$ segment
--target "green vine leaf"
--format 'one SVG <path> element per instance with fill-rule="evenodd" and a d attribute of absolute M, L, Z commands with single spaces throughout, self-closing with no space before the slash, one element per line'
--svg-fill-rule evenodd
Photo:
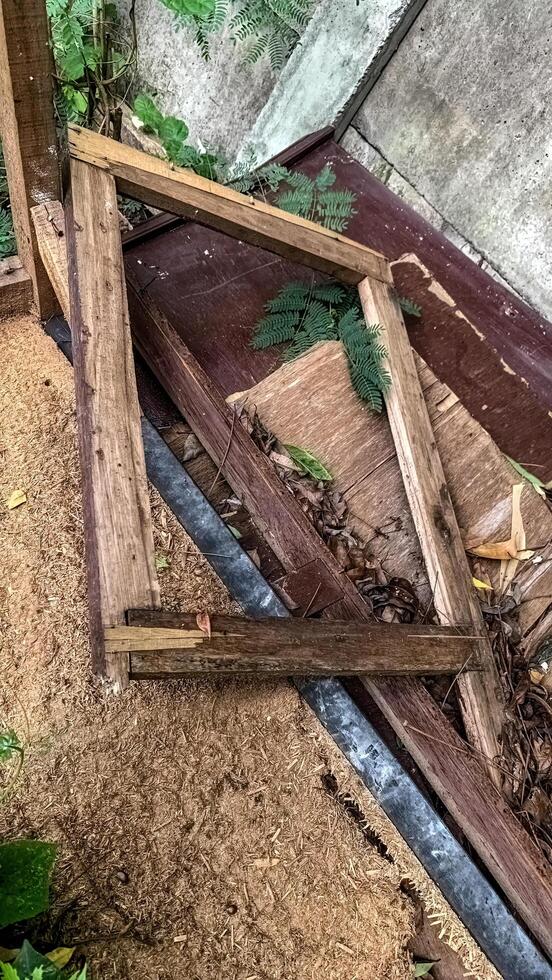
<path fill-rule="evenodd" d="M 10 760 L 14 754 L 21 754 L 23 750 L 21 743 L 17 734 L 13 729 L 7 729 L 0 732 L 0 762 L 6 762 Z"/>
<path fill-rule="evenodd" d="M 297 446 L 285 444 L 284 447 L 291 459 L 307 474 L 311 476 L 316 480 L 322 482 L 331 482 L 334 478 L 327 468 L 310 452 Z"/>
<path fill-rule="evenodd" d="M 136 96 L 133 106 L 133 111 L 143 125 L 145 130 L 151 133 L 158 135 L 161 126 L 163 122 L 163 115 L 156 106 L 152 98 L 145 93 L 141 93 Z"/>

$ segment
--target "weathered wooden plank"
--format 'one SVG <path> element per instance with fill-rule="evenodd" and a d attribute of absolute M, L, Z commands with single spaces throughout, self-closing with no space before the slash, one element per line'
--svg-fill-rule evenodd
<path fill-rule="evenodd" d="M 471 574 L 415 364 L 413 353 L 398 302 L 391 287 L 366 279 L 359 286 L 359 294 L 367 324 L 380 324 L 382 341 L 387 349 L 387 360 L 392 382 L 385 398 L 387 413 L 410 508 L 420 543 L 434 598 L 435 609 L 441 623 L 472 623 L 475 634 L 484 635 L 484 625 L 480 607 L 471 587 Z M 458 680 L 461 710 L 468 739 L 486 759 L 491 761 L 500 756 L 504 707 L 500 682 L 489 639 L 487 635 L 479 646 L 484 671 L 479 675 L 464 673 Z M 488 768 L 490 776 L 500 783 L 497 769 Z"/>
<path fill-rule="evenodd" d="M 476 668 L 478 664 L 473 639 L 466 630 L 420 626 L 394 626 L 384 623 L 326 622 L 310 619 L 277 618 L 253 621 L 238 617 L 210 615 L 208 633 L 199 628 L 197 617 L 190 613 L 144 610 L 127 612 L 128 626 L 109 627 L 105 631 L 106 653 L 130 653 L 130 673 L 133 678 L 175 676 L 197 673 L 271 673 L 286 676 L 379 674 L 435 674 L 459 671 L 473 651 Z"/>
<path fill-rule="evenodd" d="M 116 183 L 108 173 L 73 160 L 67 220 L 70 308 L 82 479 L 92 647 L 94 666 L 117 686 L 128 682 L 128 656 L 105 652 L 103 634 L 105 627 L 124 624 L 126 610 L 132 607 L 151 608 L 159 605 L 159 590 L 155 567 L 152 529 L 137 397 L 117 213 Z"/>
<path fill-rule="evenodd" d="M 0 261 L 0 318 L 5 318 L 29 312 L 33 301 L 33 288 L 31 278 L 23 268 L 20 260 L 17 255 Z"/>
<path fill-rule="evenodd" d="M 494 784 L 486 775 L 480 762 L 459 737 L 419 680 L 400 677 L 365 679 L 364 683 L 436 792 L 449 808 L 465 834 L 528 925 L 548 951 L 552 953 L 552 924 L 549 913 L 552 896 L 552 882 L 549 867 L 534 843 L 505 803 Z M 296 526 L 291 514 L 294 502 L 287 492 L 287 506 L 274 506 L 270 486 L 257 471 L 252 444 L 229 438 L 232 422 L 226 411 L 221 408 L 221 396 L 195 364 L 192 369 L 198 383 L 181 382 L 193 360 L 180 339 L 150 303 L 146 293 L 140 294 L 131 286 L 129 293 L 133 330 L 143 354 L 237 493 L 245 495 L 249 488 L 248 505 L 255 508 L 254 518 L 269 540 L 279 542 L 278 556 L 288 572 L 312 559 L 313 545 L 306 546 L 306 537 L 294 538 Z M 326 620 L 352 618 L 363 622 L 370 619 L 369 609 L 350 582 L 341 576 L 342 589 L 346 600 L 329 607 L 322 614 Z M 327 550 L 319 538 L 317 558 Z M 331 555 L 335 574 L 339 575 L 338 567 Z"/>
<path fill-rule="evenodd" d="M 368 275 L 385 282 L 392 281 L 388 264 L 383 256 L 328 229 L 201 177 L 190 171 L 172 167 L 168 162 L 79 127 L 73 125 L 69 130 L 69 147 L 72 157 L 107 171 L 115 177 L 120 191 L 149 205 L 187 217 L 239 239 L 264 248 L 336 277 L 344 282 L 355 284 Z"/>
<path fill-rule="evenodd" d="M 42 262 L 50 280 L 60 307 L 68 323 L 70 322 L 69 286 L 67 268 L 67 251 L 65 225 L 65 215 L 63 205 L 57 200 L 38 205 L 31 209 L 31 216 L 35 231 L 38 249 Z"/>
<path fill-rule="evenodd" d="M 31 206 L 59 196 L 59 180 L 57 156 L 57 142 L 54 114 L 52 76 L 53 66 L 49 40 L 45 0 L 3 0 L 0 4 L 0 130 L 6 166 L 18 253 L 25 270 L 32 279 L 34 298 L 41 316 L 46 317 L 56 311 L 55 298 L 39 255 L 30 213 Z"/>

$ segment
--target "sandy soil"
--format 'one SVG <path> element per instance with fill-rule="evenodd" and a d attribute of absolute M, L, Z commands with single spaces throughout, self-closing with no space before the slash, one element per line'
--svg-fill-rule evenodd
<path fill-rule="evenodd" d="M 35 322 L 26 319 L 0 324 L 0 711 L 28 742 L 23 777 L 0 813 L 0 835 L 38 836 L 60 842 L 51 913 L 37 926 L 40 937 L 53 944 L 78 944 L 87 955 L 93 978 L 145 978 L 149 980 L 325 980 L 402 980 L 413 975 L 407 943 L 414 927 L 415 904 L 401 888 L 401 879 L 412 879 L 477 978 L 496 977 L 388 822 L 346 768 L 337 749 L 289 683 L 218 681 L 135 684 L 119 698 L 108 697 L 89 670 L 81 513 L 71 368 Z M 236 611 L 226 591 L 154 492 L 152 498 L 157 551 L 170 563 L 160 575 L 164 604 L 191 610 Z M 341 788 L 354 792 L 394 857 L 383 859 L 321 782 L 326 773 L 334 772 Z M 28 502 L 11 511 L 3 503 L 16 488 L 25 491 Z"/>

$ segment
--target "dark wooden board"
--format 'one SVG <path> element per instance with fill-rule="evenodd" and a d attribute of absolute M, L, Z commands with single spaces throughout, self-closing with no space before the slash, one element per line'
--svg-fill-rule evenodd
<path fill-rule="evenodd" d="M 272 618 L 255 621 L 233 616 L 214 615 L 200 628 L 197 617 L 191 613 L 147 610 L 129 610 L 126 625 L 105 630 L 106 651 L 130 654 L 130 675 L 136 679 L 183 676 L 200 673 L 248 674 L 267 673 L 288 676 L 323 676 L 377 674 L 439 674 L 461 670 L 468 656 L 478 655 L 469 629 L 458 630 L 433 626 L 329 621 L 323 623 L 314 619 Z"/>

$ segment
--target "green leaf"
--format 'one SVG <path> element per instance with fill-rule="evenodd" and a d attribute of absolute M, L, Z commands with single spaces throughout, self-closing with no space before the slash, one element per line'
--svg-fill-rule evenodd
<path fill-rule="evenodd" d="M 187 125 L 181 120 L 172 116 L 168 116 L 163 119 L 158 131 L 162 144 L 170 160 L 176 163 L 183 144 L 186 140 L 189 132 Z"/>
<path fill-rule="evenodd" d="M 413 976 L 417 978 L 424 977 L 429 975 L 436 961 L 431 962 L 419 962 L 415 964 Z"/>
<path fill-rule="evenodd" d="M 144 93 L 142 93 L 136 96 L 133 106 L 133 112 L 143 124 L 145 130 L 159 135 L 159 129 L 163 122 L 163 115 L 157 108 L 152 98 Z"/>
<path fill-rule="evenodd" d="M 293 445 L 286 444 L 284 447 L 292 460 L 304 470 L 304 472 L 311 476 L 318 481 L 328 482 L 333 480 L 332 475 L 316 457 L 308 451 Z"/>
<path fill-rule="evenodd" d="M 2 962 L 0 965 L 0 975 L 2 978 L 2 980 L 20 980 L 19 975 L 11 964 Z"/>
<path fill-rule="evenodd" d="M 13 729 L 7 729 L 0 732 L 0 762 L 5 762 L 10 760 L 15 753 L 22 754 L 22 747 L 19 739 L 16 733 Z"/>
<path fill-rule="evenodd" d="M 31 944 L 25 939 L 13 965 L 20 980 L 35 980 L 36 975 L 42 980 L 58 980 L 61 976 L 59 969 L 45 957 L 33 948 Z"/>
<path fill-rule="evenodd" d="M 15 923 L 34 917 L 47 909 L 49 902 L 49 883 L 58 848 L 54 844 L 33 840 L 16 840 L 0 843 L 0 928 Z"/>
<path fill-rule="evenodd" d="M 545 484 L 536 476 L 527 471 L 522 465 L 506 455 L 506 458 L 510 463 L 517 473 L 530 483 L 539 495 L 546 497 L 545 488 Z"/>
<path fill-rule="evenodd" d="M 188 17 L 190 16 L 204 18 L 208 16 L 214 11 L 216 0 L 160 0 L 168 9 L 182 16 Z"/>
<path fill-rule="evenodd" d="M 422 310 L 420 306 L 409 299 L 405 297 L 399 297 L 399 304 L 402 310 L 406 313 L 412 316 L 419 318 L 422 314 Z"/>
<path fill-rule="evenodd" d="M 75 951 L 75 947 L 58 947 L 46 954 L 46 959 L 53 964 L 59 969 L 61 969 L 67 965 L 71 959 Z"/>
<path fill-rule="evenodd" d="M 335 183 L 336 177 L 330 165 L 326 164 L 315 179 L 316 187 L 320 190 L 327 190 Z"/>

